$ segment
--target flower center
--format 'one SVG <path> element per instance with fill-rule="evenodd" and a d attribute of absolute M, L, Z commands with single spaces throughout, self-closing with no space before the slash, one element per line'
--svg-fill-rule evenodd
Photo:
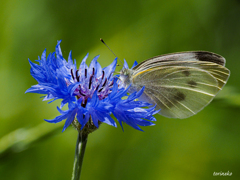
<path fill-rule="evenodd" d="M 73 71 L 75 70 L 71 69 L 71 75 L 74 82 L 80 82 L 80 84 L 76 89 L 74 92 L 78 99 L 82 98 L 82 106 L 85 107 L 87 102 L 88 97 L 89 98 L 92 98 L 92 96 L 97 90 L 97 94 L 99 98 L 99 100 L 101 100 L 107 97 L 111 92 L 112 87 L 113 87 L 114 80 L 115 79 L 111 78 L 111 74 L 109 77 L 104 77 L 106 76 L 104 71 L 99 75 L 98 76 L 93 67 L 91 72 L 89 69 L 85 69 L 84 71 L 85 72 L 81 74 L 79 70 Z"/>

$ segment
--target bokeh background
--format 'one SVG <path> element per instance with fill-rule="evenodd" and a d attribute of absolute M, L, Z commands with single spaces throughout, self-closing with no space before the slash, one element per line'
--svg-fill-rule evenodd
<path fill-rule="evenodd" d="M 213 172 L 231 172 L 232 176 L 223 179 L 240 179 L 240 89 L 240 0 L 159 0 L 136 0 L 132 1 L 126 0 L 117 1 L 81 0 L 58 1 L 48 0 L 35 1 L 29 0 L 1 0 L 0 5 L 0 121 L 0 180 L 65 180 L 71 178 L 77 132 L 71 127 L 61 134 L 64 122 L 57 124 L 45 123 L 43 119 L 51 119 L 58 115 L 56 108 L 60 101 L 49 104 L 40 100 L 41 95 L 33 94 L 24 94 L 27 88 L 37 83 L 30 75 L 30 66 L 27 59 L 36 60 L 47 47 L 47 53 L 55 51 L 56 41 L 62 39 L 61 48 L 66 59 L 69 51 L 73 51 L 73 57 L 79 64 L 86 53 L 90 53 L 89 60 L 100 53 L 99 61 L 103 67 L 112 62 L 114 58 L 113 54 L 100 42 L 98 38 L 103 38 L 121 60 L 125 58 L 131 65 L 135 59 L 139 62 L 157 55 L 181 51 L 200 50 L 211 51 L 222 55 L 228 60 L 226 65 L 231 71 L 231 75 L 227 84 L 212 103 L 202 111 L 193 117 L 184 120 L 168 119 L 156 114 L 157 121 L 155 126 L 143 128 L 145 132 L 141 132 L 125 125 L 123 132 L 120 126 L 116 128 L 104 124 L 95 132 L 89 136 L 82 172 L 82 179 L 127 180 L 155 180 L 162 179 L 166 180 L 179 179 L 190 180 L 219 179 L 224 177 L 214 177 Z"/>

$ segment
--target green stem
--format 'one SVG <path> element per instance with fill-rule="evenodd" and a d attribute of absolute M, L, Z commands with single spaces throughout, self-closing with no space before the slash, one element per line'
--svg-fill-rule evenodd
<path fill-rule="evenodd" d="M 80 178 L 81 171 L 82 165 L 83 160 L 86 147 L 87 142 L 88 134 L 83 134 L 81 131 L 79 134 L 78 132 L 78 137 L 76 145 L 75 154 L 73 170 L 72 176 L 72 180 L 79 180 Z"/>

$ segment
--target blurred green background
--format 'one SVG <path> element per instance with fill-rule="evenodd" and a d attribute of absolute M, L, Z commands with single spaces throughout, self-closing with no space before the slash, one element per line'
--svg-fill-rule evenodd
<path fill-rule="evenodd" d="M 103 124 L 100 129 L 89 136 L 82 172 L 82 179 L 127 180 L 139 179 L 163 180 L 182 179 L 186 180 L 219 179 L 223 177 L 213 177 L 213 172 L 232 172 L 232 176 L 223 179 L 240 179 L 240 93 L 239 89 L 240 67 L 240 1 L 234 0 L 167 0 L 162 1 L 150 0 L 120 1 L 112 0 L 102 1 L 94 0 L 90 1 L 84 0 L 57 1 L 49 0 L 34 1 L 30 0 L 1 0 L 0 5 L 0 96 L 0 180 L 65 180 L 71 178 L 77 132 L 71 127 L 61 134 L 64 122 L 57 124 L 45 123 L 43 119 L 52 119 L 59 114 L 56 108 L 60 101 L 49 104 L 40 100 L 41 95 L 24 93 L 30 86 L 37 83 L 31 76 L 28 58 L 35 61 L 46 47 L 48 53 L 55 51 L 56 41 L 62 39 L 61 48 L 66 59 L 69 51 L 73 50 L 73 57 L 79 64 L 86 53 L 90 53 L 89 60 L 100 53 L 99 61 L 103 67 L 112 62 L 114 57 L 108 49 L 98 40 L 102 37 L 120 59 L 126 59 L 131 66 L 135 59 L 139 62 L 157 55 L 181 51 L 200 50 L 211 51 L 222 55 L 228 60 L 226 65 L 231 71 L 230 79 L 225 87 L 211 104 L 195 116 L 184 120 L 168 119 L 156 114 L 157 121 L 155 126 L 143 128 L 145 132 L 141 132 L 125 125 L 123 133 L 120 126 L 116 128 Z"/>

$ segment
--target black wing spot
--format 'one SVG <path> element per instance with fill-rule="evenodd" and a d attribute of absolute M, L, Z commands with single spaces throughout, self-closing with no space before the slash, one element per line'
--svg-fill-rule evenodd
<path fill-rule="evenodd" d="M 183 73 L 183 74 L 188 77 L 191 73 L 189 71 L 185 70 L 181 72 Z"/>
<path fill-rule="evenodd" d="M 225 64 L 225 59 L 221 56 L 214 53 L 201 51 L 197 51 L 199 52 L 195 52 L 195 58 L 199 60 L 200 61 L 206 61 L 211 62 L 224 66 Z"/>
<path fill-rule="evenodd" d="M 177 93 L 174 97 L 174 99 L 178 101 L 182 101 L 185 100 L 186 96 L 182 93 L 181 92 L 177 92 Z"/>
<path fill-rule="evenodd" d="M 189 81 L 186 83 L 190 86 L 188 87 L 195 88 L 197 87 L 197 83 L 195 81 L 191 80 L 192 81 Z"/>

